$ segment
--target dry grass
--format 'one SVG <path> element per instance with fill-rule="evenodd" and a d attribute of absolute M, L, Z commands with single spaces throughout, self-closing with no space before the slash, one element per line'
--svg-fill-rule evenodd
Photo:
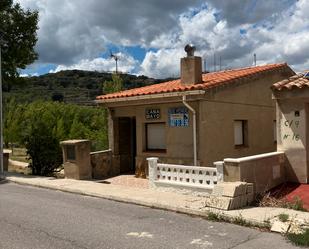
<path fill-rule="evenodd" d="M 286 206 L 286 200 L 282 198 L 278 198 L 273 196 L 269 193 L 266 193 L 262 198 L 259 203 L 259 206 L 264 207 L 282 207 Z"/>
<path fill-rule="evenodd" d="M 304 209 L 302 200 L 298 197 L 295 197 L 292 201 L 288 201 L 287 199 L 280 197 L 276 197 L 270 194 L 270 193 L 266 193 L 262 198 L 259 203 L 259 206 L 264 207 L 275 207 L 286 208 L 301 211 L 306 211 L 308 210 Z"/>

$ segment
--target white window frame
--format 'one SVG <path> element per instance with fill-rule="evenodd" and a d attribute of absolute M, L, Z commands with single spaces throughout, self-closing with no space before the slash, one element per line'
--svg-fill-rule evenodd
<path fill-rule="evenodd" d="M 247 146 L 247 130 L 246 132 L 247 126 L 247 120 L 234 120 L 233 126 L 234 128 L 234 146 L 238 147 L 239 146 Z"/>

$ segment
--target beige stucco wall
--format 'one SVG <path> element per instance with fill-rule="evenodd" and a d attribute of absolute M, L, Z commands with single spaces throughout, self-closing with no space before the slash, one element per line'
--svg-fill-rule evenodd
<path fill-rule="evenodd" d="M 276 118 L 274 101 L 272 100 L 270 88 L 272 84 L 289 76 L 290 72 L 275 72 L 258 77 L 252 78 L 250 83 L 239 80 L 238 85 L 228 85 L 208 91 L 203 95 L 188 98 L 190 103 L 197 112 L 197 128 L 198 160 L 199 165 L 204 166 L 212 166 L 214 161 L 222 160 L 228 157 L 240 157 L 275 151 L 276 147 L 274 140 L 274 134 L 273 123 Z M 162 162 L 192 165 L 193 159 L 192 113 L 189 111 L 189 127 L 169 127 L 168 120 L 168 109 L 174 107 L 178 107 L 182 106 L 181 97 L 168 98 L 131 101 L 124 103 L 109 103 L 108 106 L 111 114 L 110 125 L 110 144 L 115 156 L 117 153 L 117 142 L 112 140 L 117 139 L 111 129 L 118 129 L 113 123 L 118 117 L 136 117 L 136 128 L 137 150 L 136 162 L 137 168 L 141 168 L 147 169 L 146 157 L 158 156 Z M 145 152 L 145 123 L 150 122 L 166 122 L 166 143 L 167 149 L 166 153 Z M 234 120 L 248 120 L 248 147 L 235 148 L 234 143 Z M 145 108 L 160 108 L 161 112 L 161 119 L 150 121 L 145 118 Z"/>
<path fill-rule="evenodd" d="M 199 113 L 200 113 L 200 127 L 199 158 L 203 166 L 212 166 L 213 162 L 229 157 L 235 158 L 263 153 L 271 152 L 276 150 L 276 144 L 274 140 L 274 121 L 276 120 L 275 109 L 275 102 L 272 100 L 270 86 L 285 76 L 279 74 L 274 75 L 255 80 L 247 84 L 240 84 L 236 87 L 232 87 L 210 92 L 206 96 L 205 100 L 201 101 Z M 248 124 L 248 146 L 235 147 L 234 142 L 234 120 L 247 120 Z"/>
<path fill-rule="evenodd" d="M 136 152 L 138 160 L 146 162 L 145 159 L 151 156 L 158 156 L 161 160 L 165 162 L 182 163 L 188 163 L 192 164 L 193 158 L 192 119 L 192 113 L 189 114 L 189 127 L 170 127 L 168 123 L 168 108 L 184 107 L 181 101 L 180 97 L 178 102 L 162 104 L 147 104 L 147 102 L 140 106 L 117 107 L 113 109 L 113 119 L 116 119 L 118 117 L 136 117 L 136 146 L 137 144 Z M 145 137 L 146 133 L 145 127 L 146 123 L 161 123 L 164 122 L 166 126 L 166 145 L 167 149 L 165 153 L 161 153 L 149 152 L 146 151 L 146 141 Z M 147 120 L 145 116 L 145 110 L 148 108 L 159 108 L 161 113 L 160 119 L 151 120 Z M 190 102 L 190 103 L 194 108 L 198 109 L 198 101 Z M 110 140 L 114 139 L 111 136 Z M 115 142 L 110 143 L 114 144 Z"/>
<path fill-rule="evenodd" d="M 277 127 L 278 151 L 284 151 L 287 158 L 287 176 L 289 181 L 294 181 L 304 183 L 308 183 L 308 167 L 307 144 L 308 138 L 307 127 L 308 113 L 309 91 L 306 89 L 306 95 L 303 95 L 304 90 L 299 96 L 300 91 L 292 91 L 287 94 L 282 93 L 282 98 L 277 99 L 277 113 L 278 125 Z M 305 98 L 307 94 L 308 98 Z"/>

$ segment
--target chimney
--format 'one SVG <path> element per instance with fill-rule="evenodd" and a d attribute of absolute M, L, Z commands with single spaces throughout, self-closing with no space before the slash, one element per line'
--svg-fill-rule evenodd
<path fill-rule="evenodd" d="M 181 58 L 181 83 L 185 85 L 195 84 L 202 83 L 202 61 L 201 57 L 195 56 L 194 57 L 195 48 L 196 47 L 191 44 L 189 44 L 185 46 L 185 50 L 187 53 L 187 57 Z"/>

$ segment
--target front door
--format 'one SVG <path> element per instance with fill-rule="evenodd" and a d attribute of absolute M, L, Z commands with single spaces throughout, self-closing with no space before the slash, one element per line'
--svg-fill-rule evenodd
<path fill-rule="evenodd" d="M 133 172 L 135 171 L 135 167 L 136 147 L 136 121 L 134 117 L 120 117 L 119 120 L 119 144 L 120 166 L 120 173 L 124 173 Z"/>

